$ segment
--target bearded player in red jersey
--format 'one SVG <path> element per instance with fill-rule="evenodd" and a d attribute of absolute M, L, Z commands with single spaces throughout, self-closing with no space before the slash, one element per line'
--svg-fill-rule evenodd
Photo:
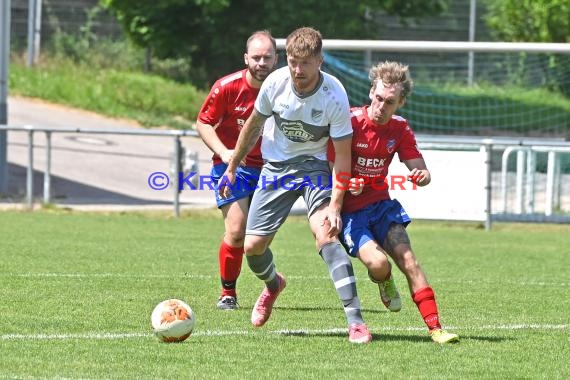
<path fill-rule="evenodd" d="M 369 75 L 372 86 L 369 94 L 371 105 L 351 109 L 353 130 L 351 191 L 345 194 L 342 212 L 343 230 L 339 235 L 350 255 L 359 258 L 367 267 L 370 279 L 378 284 L 382 302 L 390 311 L 400 311 L 401 299 L 391 274 L 391 265 L 387 257 L 386 252 L 406 276 L 412 298 L 428 328 L 432 340 L 438 344 L 459 341 L 458 335 L 444 331 L 440 323 L 434 292 L 414 254 L 405 228 L 411 221 L 401 204 L 395 199 L 390 199 L 387 183 L 382 182 L 387 178 L 389 165 L 396 153 L 410 171 L 408 179 L 418 186 L 427 186 L 431 180 L 430 173 L 416 143 L 415 135 L 409 126 L 407 120 L 394 114 L 403 105 L 412 89 L 413 84 L 408 67 L 396 62 L 383 62 L 371 68 Z"/>
<path fill-rule="evenodd" d="M 241 269 L 244 251 L 244 241 L 246 221 L 251 197 L 256 186 L 263 163 L 260 148 L 259 139 L 237 171 L 240 185 L 232 189 L 232 196 L 228 198 L 221 198 L 218 189 L 219 182 L 231 158 L 240 130 L 251 113 L 262 82 L 274 69 L 277 63 L 276 42 L 268 31 L 256 31 L 248 38 L 244 58 L 246 68 L 218 79 L 212 87 L 200 111 L 196 125 L 197 131 L 205 143 L 213 152 L 211 176 L 216 186 L 216 202 L 224 217 L 225 233 L 219 249 L 219 261 L 222 290 L 217 305 L 218 309 L 229 310 L 238 309 L 236 285 Z"/>

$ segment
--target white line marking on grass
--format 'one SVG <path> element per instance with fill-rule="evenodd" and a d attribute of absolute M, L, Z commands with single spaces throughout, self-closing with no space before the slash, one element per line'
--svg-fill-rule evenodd
<path fill-rule="evenodd" d="M 154 337 L 152 333 L 94 333 L 44 334 L 8 334 L 0 335 L 0 340 L 110 340 Z M 482 330 L 570 330 L 570 324 L 506 324 L 504 325 L 492 325 L 469 327 L 456 327 L 450 326 L 449 329 L 454 330 L 477 331 Z M 330 329 L 287 329 L 267 331 L 272 334 L 298 336 L 309 335 L 326 335 L 347 333 L 347 328 L 332 328 Z M 212 330 L 195 331 L 191 336 L 224 336 L 247 335 L 255 333 L 251 330 L 218 331 Z M 373 329 L 373 332 L 390 331 L 424 331 L 426 327 L 383 327 L 379 329 Z"/>
<path fill-rule="evenodd" d="M 8 274 L 16 277 L 33 278 L 37 277 L 42 278 L 52 277 L 57 278 L 88 278 L 92 277 L 97 278 L 174 278 L 178 277 L 185 278 L 212 279 L 214 276 L 206 275 L 188 274 L 188 273 L 156 275 L 152 274 L 131 274 L 109 273 L 21 273 L 19 274 Z"/>
<path fill-rule="evenodd" d="M 152 335 L 148 333 L 78 333 L 74 334 L 71 333 L 67 334 L 7 334 L 1 336 L 2 340 L 71 340 L 75 339 L 98 340 L 106 340 L 121 339 L 147 337 Z"/>
<path fill-rule="evenodd" d="M 500 283 L 502 285 L 529 286 L 547 286 L 562 287 L 566 287 L 570 286 L 569 283 L 552 282 L 538 281 L 524 281 L 502 280 L 490 280 L 480 279 L 476 280 L 460 279 L 450 279 L 440 278 L 433 281 L 435 283 L 445 283 L 477 285 L 495 285 Z"/>
<path fill-rule="evenodd" d="M 192 274 L 188 273 L 170 274 L 135 274 L 113 273 L 51 273 L 16 273 L 0 274 L 0 276 L 32 278 L 47 278 L 51 277 L 72 278 L 163 278 L 177 278 L 175 277 L 210 280 L 217 277 L 210 275 Z M 432 281 L 435 283 L 472 284 L 481 284 L 494 285 L 499 283 L 503 285 L 528 286 L 569 287 L 570 283 L 564 283 L 537 281 L 520 281 L 504 280 L 498 281 L 458 279 L 460 280 L 448 279 L 439 279 Z M 329 276 L 300 276 L 290 275 L 286 279 L 305 281 L 311 281 L 330 280 Z"/>
<path fill-rule="evenodd" d="M 570 329 L 570 325 L 566 324 L 553 325 L 549 324 L 542 325 L 540 324 L 516 324 L 512 325 L 498 325 L 494 326 L 492 325 L 479 327 L 478 329 L 506 330 L 537 330 L 541 329 L 548 330 L 565 330 Z"/>

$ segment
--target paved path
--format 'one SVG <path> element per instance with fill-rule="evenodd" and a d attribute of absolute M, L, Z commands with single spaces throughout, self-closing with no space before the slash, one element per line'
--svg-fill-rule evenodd
<path fill-rule="evenodd" d="M 51 171 L 52 175 L 52 203 L 59 206 L 85 210 L 97 209 L 124 210 L 143 208 L 173 210 L 174 191 L 172 187 L 159 191 L 150 189 L 147 178 L 154 172 L 170 173 L 171 157 L 174 150 L 174 138 L 168 137 L 96 134 L 56 133 L 52 135 Z M 35 100 L 11 96 L 8 101 L 8 125 L 15 126 L 94 128 L 115 130 L 142 129 L 139 125 L 129 120 L 121 120 L 104 117 L 98 114 Z M 25 203 L 26 187 L 26 170 L 28 163 L 28 133 L 9 131 L 8 136 L 8 195 L 0 199 L 0 208 L 23 207 Z M 34 135 L 34 193 L 36 207 L 43 201 L 43 174 L 46 162 L 45 133 L 39 132 Z M 209 190 L 186 190 L 180 193 L 181 210 L 198 207 L 205 208 L 215 207 L 214 194 Z M 199 138 L 182 137 L 182 144 L 189 151 L 197 152 L 199 156 L 199 174 L 208 176 L 211 165 L 211 153 Z M 500 210 L 499 173 L 493 173 L 493 210 Z M 570 202 L 569 190 L 570 176 L 563 176 L 562 209 L 568 211 Z M 543 210 L 542 189 L 537 189 L 537 211 Z M 301 199 L 292 210 L 297 213 L 304 213 L 305 207 Z M 514 200 L 514 187 L 510 187 L 509 204 Z M 512 210 L 514 206 L 510 204 L 508 209 Z"/>
<path fill-rule="evenodd" d="M 62 206 L 82 209 L 129 208 L 173 208 L 174 191 L 172 187 L 160 191 L 152 190 L 148 184 L 149 174 L 159 171 L 170 173 L 171 157 L 174 150 L 174 141 L 173 137 L 96 134 L 56 133 L 51 137 L 52 147 L 51 165 L 52 181 L 52 203 Z M 31 125 L 37 127 L 73 127 L 105 129 L 140 129 L 140 125 L 128 120 L 120 120 L 104 117 L 97 114 L 35 100 L 16 97 L 10 97 L 8 101 L 8 125 L 13 126 Z M 26 185 L 26 170 L 28 163 L 28 133 L 9 131 L 8 136 L 8 195 L 1 200 L 2 207 L 20 207 L 25 203 Z M 43 198 L 43 174 L 46 162 L 46 141 L 44 132 L 34 133 L 34 193 L 36 204 L 41 203 Z M 181 207 L 215 207 L 213 193 L 208 190 L 195 191 L 185 190 L 180 193 Z M 200 174 L 209 174 L 211 153 L 199 138 L 182 137 L 182 143 L 185 148 L 198 153 Z"/>

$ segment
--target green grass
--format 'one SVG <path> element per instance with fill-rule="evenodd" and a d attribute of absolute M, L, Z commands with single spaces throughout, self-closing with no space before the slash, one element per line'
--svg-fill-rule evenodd
<path fill-rule="evenodd" d="M 541 88 L 528 89 L 521 86 L 508 85 L 502 86 L 484 83 L 471 87 L 448 83 L 438 86 L 418 87 L 408 101 L 406 106 L 401 109 L 401 114 L 413 123 L 415 132 L 473 135 L 509 135 L 565 137 L 570 131 L 570 99 L 560 93 Z"/>
<path fill-rule="evenodd" d="M 496 224 L 492 232 L 484 232 L 477 223 L 452 224 L 416 221 L 408 228 L 415 250 L 436 292 L 443 324 L 461 335 L 461 343 L 442 347 L 430 342 L 417 310 L 407 294 L 404 278 L 398 271 L 395 277 L 405 298 L 401 313 L 388 313 L 378 300 L 377 289 L 368 279 L 361 263 L 354 262 L 364 316 L 375 338 L 371 344 L 362 346 L 348 344 L 344 316 L 324 265 L 316 253 L 305 218 L 290 217 L 272 243 L 278 269 L 288 277 L 288 287 L 278 301 L 271 319 L 264 328 L 253 329 L 249 321 L 250 311 L 262 286 L 245 265 L 238 286 L 241 309 L 235 312 L 222 312 L 214 309 L 219 290 L 217 248 L 223 229 L 218 211 L 195 211 L 178 219 L 158 214 L 100 214 L 47 210 L 36 212 L 3 212 L 0 223 L 3 234 L 0 256 L 0 277 L 3 301 L 0 306 L 0 378 L 66 378 L 70 379 L 192 378 L 360 379 L 369 378 L 570 378 L 570 338 L 569 267 L 570 227 L 566 225 Z M 195 310 L 198 322 L 194 334 L 181 344 L 161 344 L 150 334 L 150 314 L 156 302 L 172 297 L 184 298 Z"/>
<path fill-rule="evenodd" d="M 208 92 L 187 82 L 181 83 L 161 76 L 142 73 L 133 61 L 124 62 L 125 57 L 137 57 L 133 52 L 121 54 L 118 46 L 112 45 L 114 50 L 95 48 L 79 63 L 70 58 L 46 55 L 37 66 L 30 70 L 21 59 L 11 59 L 9 86 L 11 94 L 36 98 L 89 110 L 109 116 L 133 119 L 148 127 L 165 126 L 171 128 L 190 129 Z M 541 88 L 526 88 L 521 86 L 480 83 L 471 87 L 450 83 L 433 83 L 429 85 L 418 86 L 400 113 L 411 121 L 416 133 L 436 133 L 474 135 L 511 135 L 565 137 L 570 133 L 570 100 L 560 93 Z M 179 64 L 176 68 L 180 71 L 191 72 L 191 68 Z M 128 45 L 120 45 L 128 52 Z M 167 62 L 157 61 L 157 66 Z M 367 94 L 363 101 L 367 102 Z"/>
<path fill-rule="evenodd" d="M 207 94 L 188 84 L 182 84 L 154 75 L 131 71 L 120 71 L 108 68 L 92 68 L 85 64 L 76 64 L 69 60 L 61 59 L 49 60 L 35 68 L 28 68 L 21 62 L 14 61 L 10 68 L 9 87 L 12 94 L 42 99 L 100 113 L 112 117 L 129 118 L 149 127 L 166 126 L 173 128 L 190 129 Z"/>

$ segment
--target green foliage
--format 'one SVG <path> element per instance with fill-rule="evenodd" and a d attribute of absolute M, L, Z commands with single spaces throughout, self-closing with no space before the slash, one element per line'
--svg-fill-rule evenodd
<path fill-rule="evenodd" d="M 436 86 L 425 86 L 417 87 L 405 106 L 398 112 L 409 120 L 417 133 L 439 133 L 469 135 L 483 135 L 559 136 L 564 137 L 570 135 L 570 100 L 561 94 L 538 88 L 530 89 L 518 86 L 498 86 L 488 83 L 482 83 L 470 87 L 449 83 Z M 502 110 L 499 115 L 497 110 Z"/>
<path fill-rule="evenodd" d="M 449 1 L 445 0 L 433 0 L 431 1 L 415 0 L 402 1 L 398 0 L 378 0 L 369 4 L 374 8 L 382 9 L 389 14 L 396 15 L 402 18 L 403 21 L 414 18 L 419 19 L 427 16 L 440 14 L 448 8 Z"/>
<path fill-rule="evenodd" d="M 80 31 L 79 35 L 74 35 L 63 32 L 60 28 L 56 28 L 54 36 L 50 41 L 51 45 L 51 49 L 55 54 L 70 58 L 77 62 L 82 61 L 88 54 L 93 43 L 97 41 L 97 35 L 92 31 L 98 14 L 103 10 L 97 6 L 90 9 L 86 10 L 86 23 L 80 27 Z"/>
<path fill-rule="evenodd" d="M 133 69 L 128 59 L 120 57 L 120 45 L 108 44 L 101 52 L 99 43 L 96 49 L 91 49 L 89 61 L 79 64 L 70 59 L 44 56 L 40 65 L 30 69 L 21 61 L 13 60 L 9 72 L 10 93 L 31 97 L 35 97 L 97 112 L 110 116 L 134 119 L 146 126 L 168 126 L 172 128 L 188 128 L 196 118 L 206 93 L 189 84 L 180 83 L 155 75 L 145 74 Z M 514 85 L 498 86 L 491 83 L 483 83 L 470 87 L 451 83 L 437 85 L 431 86 L 418 86 L 401 112 L 402 116 L 408 117 L 417 133 L 454 133 L 474 135 L 485 134 L 566 136 L 570 131 L 568 121 L 570 117 L 570 100 L 562 95 L 545 89 L 530 89 Z M 154 70 L 178 70 L 179 62 L 160 62 L 163 66 Z M 107 51 L 116 52 L 116 70 L 107 59 L 115 55 L 107 55 Z M 517 110 L 516 112 L 502 112 L 498 116 L 496 109 Z"/>
<path fill-rule="evenodd" d="M 486 0 L 488 7 L 488 12 L 485 19 L 497 40 L 516 42 L 570 42 L 570 3 L 566 0 Z"/>
<path fill-rule="evenodd" d="M 501 41 L 518 42 L 554 42 L 563 43 L 570 42 L 570 2 L 566 0 L 486 0 L 488 4 L 488 12 L 485 18 L 487 23 L 496 39 Z M 570 56 L 545 57 L 543 64 L 543 69 L 548 80 L 550 88 L 557 89 L 563 92 L 566 96 L 570 96 L 570 85 L 559 85 L 561 79 L 555 75 L 549 75 L 552 68 L 557 66 L 570 67 Z"/>
<path fill-rule="evenodd" d="M 237 1 L 217 0 L 203 1 L 155 0 L 101 0 L 101 4 L 116 16 L 131 39 L 140 46 L 152 48 L 153 54 L 160 58 L 188 58 L 193 70 L 191 76 L 195 83 L 211 83 L 218 77 L 241 67 L 241 59 L 247 37 L 255 30 L 268 29 L 277 37 L 285 37 L 294 29 L 301 26 L 311 26 L 320 30 L 326 38 L 377 38 L 376 26 L 373 11 L 385 10 L 402 19 L 418 17 L 440 13 L 445 9 L 446 0 L 431 0 L 427 1 L 413 0 L 390 1 L 368 0 L 355 3 L 342 0 L 327 1 L 315 0 L 293 0 L 282 2 L 271 2 L 256 0 L 241 0 Z"/>
<path fill-rule="evenodd" d="M 51 101 L 101 113 L 110 116 L 128 118 L 135 120 L 146 126 L 166 126 L 185 129 L 190 128 L 195 119 L 206 94 L 187 84 L 181 84 L 158 76 L 136 72 L 96 68 L 83 64 L 77 64 L 69 59 L 60 58 L 46 61 L 40 65 L 31 69 L 18 62 L 12 64 L 9 76 L 11 93 L 40 98 Z"/>

